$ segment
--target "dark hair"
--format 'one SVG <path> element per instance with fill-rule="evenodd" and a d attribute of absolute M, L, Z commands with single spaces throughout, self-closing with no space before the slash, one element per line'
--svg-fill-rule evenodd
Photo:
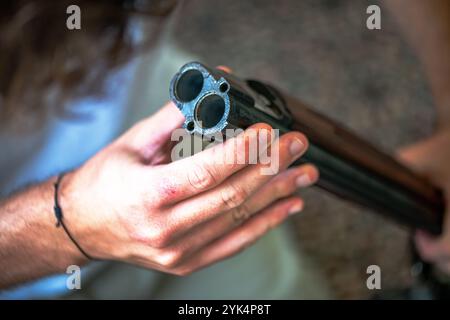
<path fill-rule="evenodd" d="M 162 19 L 174 8 L 176 0 L 57 0 L 1 0 L 0 5 L 0 120 L 1 126 L 14 124 L 14 127 L 32 127 L 40 122 L 43 116 L 50 111 L 68 117 L 67 111 L 63 109 L 66 102 L 83 96 L 101 93 L 104 81 L 110 72 L 127 61 L 137 52 L 148 45 L 152 37 L 137 40 L 131 31 L 132 22 L 151 15 L 155 26 L 161 25 Z M 67 7 L 74 4 L 81 8 L 81 30 L 68 30 L 66 26 Z"/>

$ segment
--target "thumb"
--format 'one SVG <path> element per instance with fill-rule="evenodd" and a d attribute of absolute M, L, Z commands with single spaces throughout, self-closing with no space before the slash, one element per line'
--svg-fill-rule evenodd
<path fill-rule="evenodd" d="M 171 102 L 166 103 L 160 110 L 153 115 L 140 121 L 136 124 L 125 134 L 124 138 L 129 146 L 141 150 L 149 148 L 155 150 L 165 145 L 170 140 L 172 132 L 177 128 L 181 128 L 184 118 L 182 114 L 176 106 Z"/>
<path fill-rule="evenodd" d="M 400 148 L 396 153 L 396 158 L 401 162 L 409 167 L 410 167 L 417 170 L 417 154 L 419 151 L 416 145 L 411 145 L 413 146 L 408 146 Z"/>
<path fill-rule="evenodd" d="M 414 144 L 400 148 L 396 153 L 396 158 L 401 162 L 412 169 L 422 173 L 427 172 L 430 166 L 430 151 L 432 151 L 433 147 L 429 140 L 424 140 Z"/>

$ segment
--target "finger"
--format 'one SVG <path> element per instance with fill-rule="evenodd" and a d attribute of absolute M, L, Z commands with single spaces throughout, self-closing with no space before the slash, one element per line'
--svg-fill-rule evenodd
<path fill-rule="evenodd" d="M 423 171 L 426 169 L 423 165 L 423 151 L 426 145 L 423 141 L 422 143 L 411 146 L 404 147 L 397 151 L 397 157 L 399 161 L 415 170 L 419 171 Z"/>
<path fill-rule="evenodd" d="M 268 181 L 274 176 L 261 174 L 262 168 L 267 168 L 267 164 L 256 164 L 247 167 L 233 175 L 223 183 L 216 187 L 200 194 L 190 199 L 181 202 L 172 207 L 168 214 L 168 218 L 179 235 L 187 231 L 191 228 L 215 217 L 222 213 L 235 209 L 243 204 L 252 195 Z M 307 139 L 303 134 L 296 132 L 291 132 L 282 136 L 276 143 L 279 152 L 277 157 L 278 169 L 273 172 L 277 172 L 286 168 L 303 154 L 307 147 Z"/>
<path fill-rule="evenodd" d="M 230 74 L 233 73 L 232 69 L 227 66 L 221 65 L 220 65 L 215 68 L 225 72 L 226 73 Z"/>
<path fill-rule="evenodd" d="M 184 275 L 226 258 L 235 254 L 246 248 L 252 244 L 271 229 L 282 223 L 289 215 L 302 210 L 303 206 L 302 200 L 295 197 L 279 201 L 247 221 L 242 225 L 223 237 L 219 239 L 192 256 L 184 263 L 172 271 L 176 274 Z"/>
<path fill-rule="evenodd" d="M 448 136 L 444 134 L 444 135 L 437 134 L 432 137 L 414 144 L 414 145 L 403 148 L 397 153 L 400 161 L 414 169 L 425 174 L 434 181 L 443 185 L 448 181 L 441 179 L 446 176 L 437 168 L 446 168 L 447 161 L 447 157 L 430 157 L 430 154 L 442 155 L 443 150 L 441 146 L 447 143 Z"/>
<path fill-rule="evenodd" d="M 162 146 L 170 140 L 172 132 L 176 129 L 181 128 L 184 118 L 182 114 L 172 102 L 169 102 L 153 115 L 140 121 L 133 126 L 119 141 L 125 143 L 129 147 L 138 150 L 144 158 L 153 154 Z"/>
<path fill-rule="evenodd" d="M 160 180 L 158 192 L 161 202 L 167 205 L 171 203 L 175 203 L 198 194 L 211 188 L 219 184 L 231 175 L 248 166 L 248 158 L 251 145 L 259 144 L 259 136 L 261 132 L 270 133 L 272 128 L 266 124 L 257 124 L 250 127 L 242 133 L 226 141 L 226 142 L 207 149 L 192 156 L 166 165 L 156 170 Z M 239 158 L 244 161 L 235 161 Z"/>
<path fill-rule="evenodd" d="M 316 167 L 310 164 L 306 164 L 298 167 L 290 169 L 276 176 L 270 180 L 264 185 L 243 204 L 226 214 L 232 217 L 234 223 L 240 223 L 246 220 L 256 212 L 258 212 L 277 200 L 289 196 L 295 192 L 298 188 L 302 188 L 310 186 L 318 180 L 319 173 Z"/>
<path fill-rule="evenodd" d="M 206 222 L 179 239 L 171 246 L 165 249 L 169 257 L 176 258 L 178 264 L 185 257 L 189 256 L 208 244 L 229 232 L 251 216 L 269 206 L 277 200 L 290 196 L 297 188 L 306 187 L 310 185 L 316 181 L 318 177 L 317 169 L 311 165 L 304 165 L 297 168 L 290 169 L 277 176 L 270 181 L 260 190 L 256 193 L 245 203 L 240 207 L 246 207 L 247 209 L 235 209 L 221 215 Z M 246 213 L 242 215 L 242 210 Z"/>
<path fill-rule="evenodd" d="M 440 238 L 436 238 L 423 231 L 418 230 L 415 235 L 415 241 L 417 249 L 421 257 L 426 261 L 431 263 L 435 263 L 439 261 L 447 260 L 450 256 L 450 250 L 449 246 L 444 240 Z"/>

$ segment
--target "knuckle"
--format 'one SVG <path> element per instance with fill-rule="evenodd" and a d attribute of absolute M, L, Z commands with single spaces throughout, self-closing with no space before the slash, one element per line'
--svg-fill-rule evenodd
<path fill-rule="evenodd" d="M 274 186 L 274 191 L 273 195 L 275 199 L 281 198 L 291 194 L 296 190 L 295 185 L 295 184 L 290 181 L 283 179 L 280 178 Z"/>
<path fill-rule="evenodd" d="M 183 253 L 179 250 L 164 250 L 158 255 L 157 259 L 156 259 L 159 264 L 167 268 L 171 268 L 175 267 L 181 262 L 183 255 Z"/>
<path fill-rule="evenodd" d="M 214 185 L 216 181 L 215 176 L 210 168 L 206 165 L 200 165 L 196 164 L 192 169 L 188 171 L 188 179 L 189 183 L 192 187 L 192 188 L 200 190 L 204 189 L 211 185 Z"/>
<path fill-rule="evenodd" d="M 184 268 L 184 269 L 177 270 L 172 273 L 174 274 L 181 277 L 187 276 L 193 273 L 194 270 Z"/>
<path fill-rule="evenodd" d="M 149 227 L 147 238 L 147 244 L 155 248 L 163 248 L 167 247 L 170 243 L 172 239 L 172 235 L 173 231 L 168 228 L 160 226 L 155 226 L 150 228 Z"/>
<path fill-rule="evenodd" d="M 251 213 L 251 211 L 247 204 L 244 201 L 244 203 L 236 208 L 232 211 L 232 217 L 234 222 L 238 224 L 239 224 L 246 220 L 250 217 Z"/>
<path fill-rule="evenodd" d="M 229 186 L 225 188 L 225 189 L 221 191 L 221 199 L 224 206 L 229 209 L 233 209 L 238 207 L 243 204 L 246 199 L 248 198 L 249 194 L 246 190 L 247 189 L 231 184 L 229 184 Z"/>

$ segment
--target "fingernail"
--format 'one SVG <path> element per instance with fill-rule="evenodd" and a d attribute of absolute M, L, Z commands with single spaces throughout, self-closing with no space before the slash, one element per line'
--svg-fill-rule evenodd
<path fill-rule="evenodd" d="M 289 215 L 292 215 L 301 211 L 303 206 L 301 203 L 298 203 L 294 205 L 289 209 L 289 212 L 288 210 Z"/>
<path fill-rule="evenodd" d="M 295 139 L 291 142 L 290 147 L 290 152 L 292 156 L 297 156 L 302 152 L 304 145 L 299 139 Z"/>
<path fill-rule="evenodd" d="M 311 180 L 308 174 L 304 173 L 296 178 L 295 182 L 297 187 L 306 187 L 310 185 L 311 184 Z"/>

